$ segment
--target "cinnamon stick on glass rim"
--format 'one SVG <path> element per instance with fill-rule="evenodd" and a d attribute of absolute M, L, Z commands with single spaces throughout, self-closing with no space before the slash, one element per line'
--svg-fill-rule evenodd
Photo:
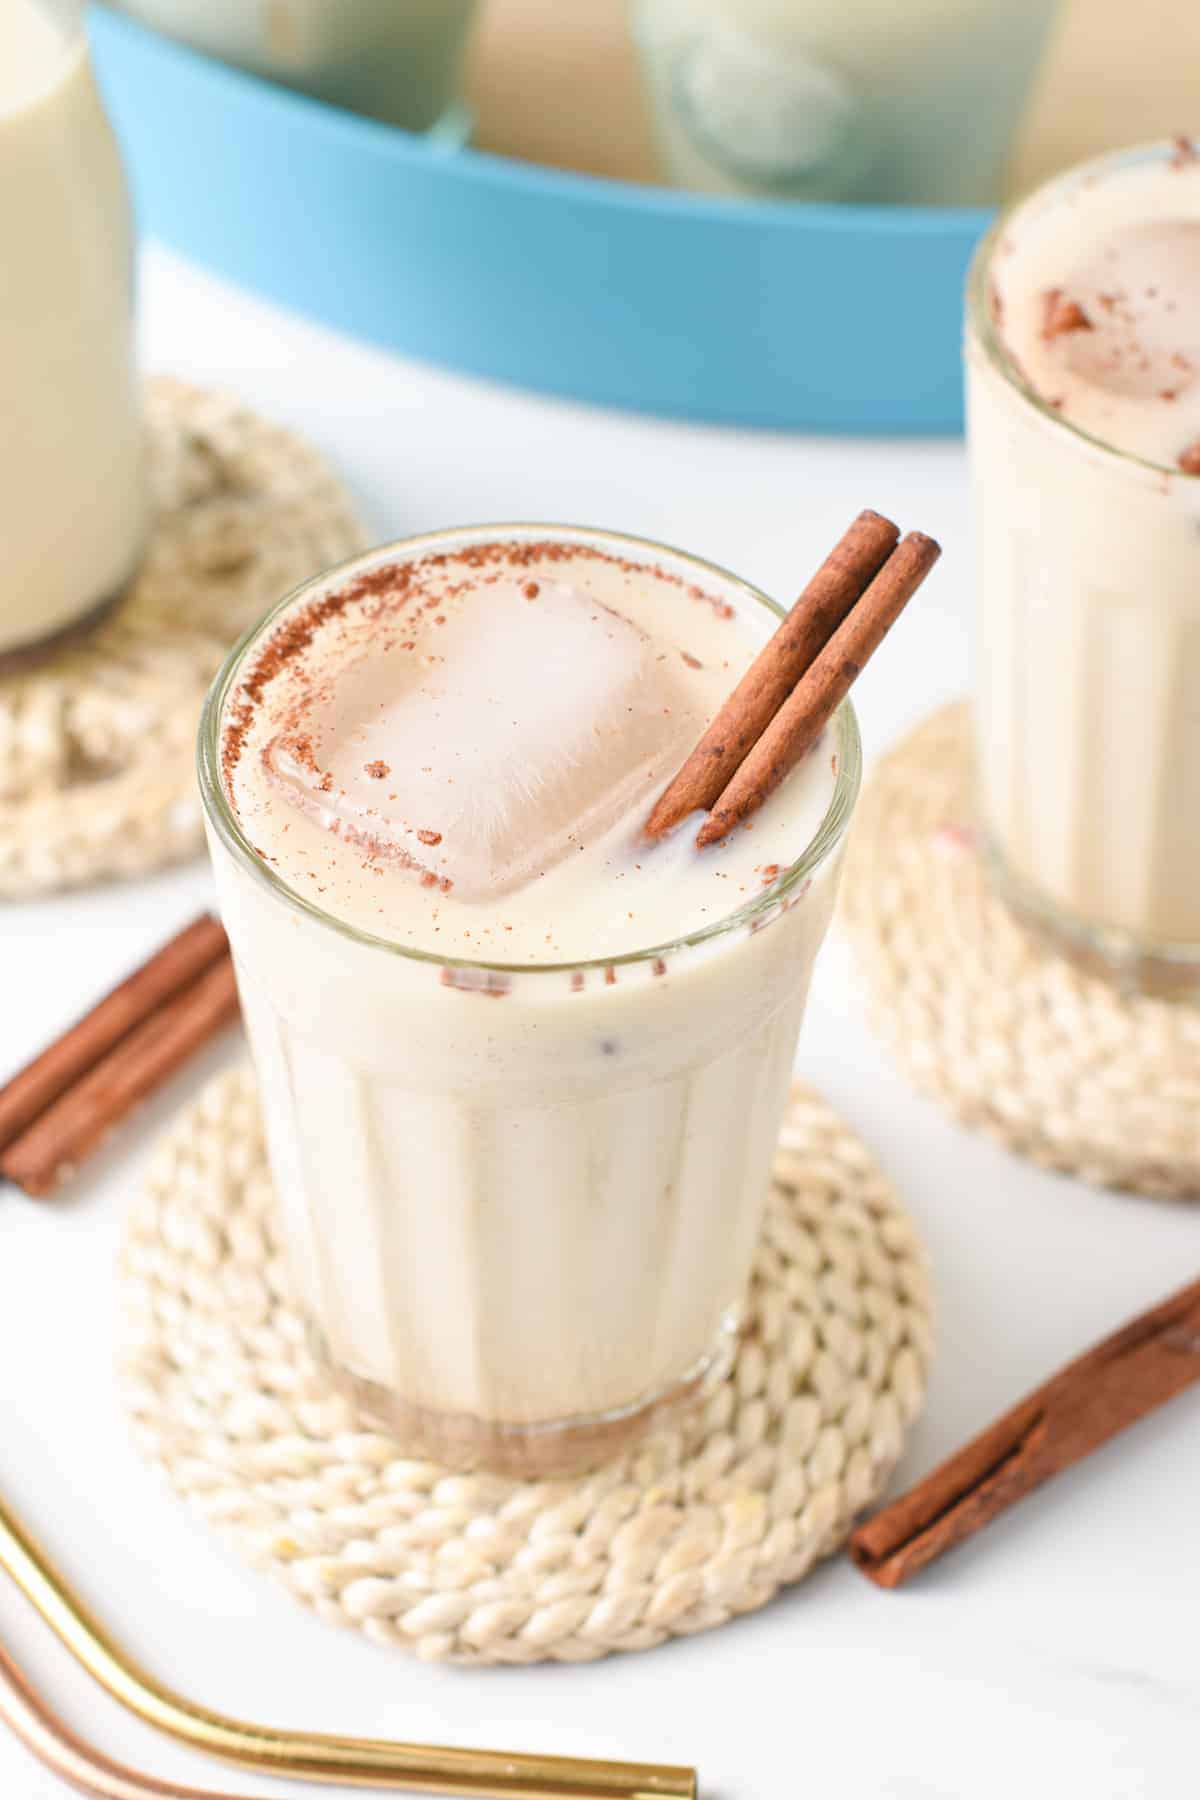
<path fill-rule="evenodd" d="M 921 532 L 910 532 L 899 544 L 802 676 L 718 798 L 695 840 L 699 848 L 718 841 L 761 807 L 811 747 L 865 665 L 940 556 L 940 545 Z"/>
<path fill-rule="evenodd" d="M 697 847 L 712 844 L 755 813 L 813 744 L 869 658 L 940 556 L 940 545 L 923 533 L 911 532 L 897 543 L 898 527 L 878 513 L 864 509 L 838 543 L 774 635 L 758 655 L 653 808 L 642 831 L 649 840 L 658 839 L 697 809 L 711 809 L 696 838 Z"/>
<path fill-rule="evenodd" d="M 860 513 L 822 563 L 774 634 L 756 657 L 654 807 L 643 831 L 649 839 L 658 839 L 695 811 L 712 807 L 799 680 L 893 551 L 900 536 L 896 524 L 869 508 Z"/>
<path fill-rule="evenodd" d="M 1200 1379 L 1200 1280 L 1132 1320 L 1059 1371 L 912 1488 L 854 1531 L 847 1546 L 853 1562 L 879 1586 L 894 1588 L 954 1546 L 971 1537 L 1017 1501 Z"/>

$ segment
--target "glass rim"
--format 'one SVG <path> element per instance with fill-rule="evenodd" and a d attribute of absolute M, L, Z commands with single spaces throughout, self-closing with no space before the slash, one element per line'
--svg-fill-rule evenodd
<path fill-rule="evenodd" d="M 990 305 L 989 280 L 993 258 L 1003 236 L 1023 212 L 1061 199 L 1072 191 L 1116 170 L 1167 159 L 1179 150 L 1178 138 L 1152 140 L 1099 154 L 1060 173 L 1003 207 L 976 246 L 968 271 L 966 287 L 968 338 L 973 337 L 986 355 L 990 366 L 1046 421 L 1105 458 L 1174 479 L 1191 480 L 1176 465 L 1162 463 L 1119 448 L 1063 417 L 1031 386 L 997 330 Z"/>
<path fill-rule="evenodd" d="M 573 541 L 653 553 L 678 561 L 692 572 L 718 580 L 768 612 L 778 622 L 788 610 L 752 584 L 721 565 L 651 538 L 602 528 L 523 521 L 441 529 L 385 542 L 328 568 L 292 588 L 238 637 L 211 683 L 202 709 L 197 740 L 197 775 L 206 820 L 231 856 L 270 894 L 302 915 L 368 948 L 434 967 L 513 976 L 538 976 L 647 963 L 721 938 L 773 911 L 827 860 L 845 835 L 861 785 L 862 747 L 856 714 L 848 698 L 837 708 L 832 721 L 837 731 L 838 763 L 831 800 L 807 845 L 770 885 L 744 905 L 695 931 L 615 955 L 554 962 L 516 962 L 449 955 L 398 942 L 349 923 L 305 897 L 268 866 L 243 832 L 223 784 L 219 748 L 224 705 L 251 650 L 269 637 L 283 612 L 389 560 L 410 560 L 421 551 L 513 537 Z"/>

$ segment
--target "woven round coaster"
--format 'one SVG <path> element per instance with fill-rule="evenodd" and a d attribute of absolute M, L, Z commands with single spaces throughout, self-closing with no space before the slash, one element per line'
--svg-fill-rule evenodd
<path fill-rule="evenodd" d="M 290 433 L 255 416 L 230 397 L 160 377 L 146 387 L 148 454 L 156 515 L 143 565 L 128 593 L 96 629 L 28 672 L 0 676 L 0 898 L 19 898 L 109 877 L 139 875 L 196 852 L 203 836 L 194 776 L 194 739 L 202 698 L 224 654 L 241 631 L 298 582 L 363 546 L 364 536 L 347 492 L 316 452 Z"/>
<path fill-rule="evenodd" d="M 1178 1198 L 1200 1197 L 1200 1008 L 1127 996 L 1058 955 L 1017 922 L 988 886 L 973 826 L 973 768 L 967 707 L 956 704 L 927 719 L 881 761 L 863 792 L 842 879 L 842 916 L 860 956 L 872 1018 L 915 1086 L 941 1102 L 958 1118 L 1043 1166 L 1139 1193 Z"/>
<path fill-rule="evenodd" d="M 914 1230 L 862 1143 L 807 1090 L 794 1090 L 779 1149 L 743 1332 L 732 1372 L 693 1416 L 585 1477 L 533 1484 L 487 1475 L 462 1475 L 406 1458 L 391 1438 L 363 1430 L 311 1358 L 273 1234 L 273 1202 L 252 1078 L 239 1070 L 218 1078 L 167 1134 L 128 1220 L 121 1263 L 120 1379 L 140 1447 L 241 1552 L 272 1570 L 323 1617 L 429 1658 L 468 1663 L 586 1660 L 714 1627 L 765 1602 L 839 1547 L 856 1516 L 881 1494 L 923 1399 L 929 1342 L 926 1272 Z"/>

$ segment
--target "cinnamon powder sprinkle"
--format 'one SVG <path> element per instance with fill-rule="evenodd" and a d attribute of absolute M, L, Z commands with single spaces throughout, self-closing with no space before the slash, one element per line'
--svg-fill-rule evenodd
<path fill-rule="evenodd" d="M 570 983 L 571 991 L 574 993 L 582 992 L 584 988 L 584 974 L 580 971 L 574 971 L 571 976 Z"/>
<path fill-rule="evenodd" d="M 494 971 L 484 971 L 481 978 L 470 971 L 444 966 L 441 971 L 440 980 L 442 985 L 461 992 L 475 994 L 485 997 L 506 997 L 511 991 L 510 977 Z"/>
<path fill-rule="evenodd" d="M 345 586 L 323 596 L 287 616 L 261 646 L 239 681 L 236 700 L 231 703 L 223 731 L 221 762 L 225 786 L 229 789 L 255 712 L 269 683 L 282 674 L 300 673 L 294 666 L 320 629 L 358 602 L 370 602 L 369 615 L 380 617 L 417 605 L 432 613 L 441 607 L 445 598 L 472 584 L 467 581 L 446 589 L 443 577 L 448 569 L 467 568 L 488 580 L 487 571 L 519 570 L 540 563 L 563 565 L 577 560 L 602 562 L 629 574 L 643 574 L 683 590 L 692 599 L 707 604 L 722 620 L 736 617 L 734 607 L 660 564 L 645 564 L 593 546 L 548 540 L 524 541 L 500 539 L 432 553 L 409 562 L 385 563 L 348 580 Z M 442 593 L 430 595 L 423 583 L 442 578 Z M 404 639 L 402 649 L 415 649 L 416 639 Z M 538 584 L 529 580 L 524 591 Z"/>
<path fill-rule="evenodd" d="M 659 957 L 654 960 L 652 967 L 652 972 L 654 976 L 664 976 L 667 972 L 667 965 L 663 958 Z"/>
<path fill-rule="evenodd" d="M 1062 288 L 1055 287 L 1047 290 L 1043 298 L 1043 312 L 1042 337 L 1049 342 L 1060 336 L 1082 330 L 1094 330 L 1093 323 L 1080 305 L 1066 296 Z"/>
<path fill-rule="evenodd" d="M 988 286 L 987 303 L 989 317 L 994 328 L 998 330 L 1003 327 L 1004 319 L 1004 304 L 1002 295 L 993 280 Z"/>
<path fill-rule="evenodd" d="M 522 541 L 499 539 L 371 568 L 286 616 L 246 661 L 229 703 L 221 736 L 220 763 L 225 790 L 232 798 L 234 775 L 267 688 L 277 682 L 288 682 L 285 718 L 295 732 L 314 699 L 323 693 L 320 675 L 304 667 L 304 655 L 320 631 L 355 605 L 362 605 L 365 618 L 381 621 L 383 630 L 403 612 L 434 612 L 449 598 L 474 585 L 470 579 L 448 587 L 446 573 L 465 568 L 484 581 L 496 580 L 503 572 L 542 564 L 600 561 L 633 576 L 644 574 L 675 587 L 693 600 L 706 604 L 722 619 L 736 618 L 736 608 L 660 564 L 638 562 L 593 546 L 544 540 Z M 455 971 L 443 969 L 444 985 L 495 995 L 509 992 L 509 984 L 479 986 L 474 979 L 460 979 Z M 421 885 L 450 893 L 453 880 L 423 869 L 420 874 Z M 369 778 L 384 781 L 393 771 L 381 758 L 363 766 Z M 311 741 L 298 734 L 294 746 L 315 774 L 316 768 Z M 442 841 L 442 834 L 428 829 L 417 832 L 418 840 L 431 848 Z M 530 600 L 541 592 L 540 584 L 531 578 L 522 585 Z M 333 776 L 326 772 L 317 785 L 323 793 L 334 791 Z M 658 957 L 651 968 L 656 977 L 667 974 L 666 962 Z M 700 660 L 683 651 L 679 652 L 687 666 L 702 667 Z M 610 966 L 603 975 L 606 986 L 616 984 L 616 970 Z M 409 636 L 400 645 L 406 651 L 416 650 L 419 639 Z M 276 860 L 258 851 L 263 862 Z M 435 582 L 441 591 L 430 593 Z"/>
<path fill-rule="evenodd" d="M 390 605 L 398 606 L 407 602 L 414 572 L 413 565 L 396 564 L 374 569 L 348 582 L 346 586 L 315 601 L 287 617 L 264 643 L 252 665 L 241 678 L 237 700 L 231 707 L 221 746 L 221 769 L 227 790 L 231 789 L 233 776 L 257 707 L 268 684 L 290 668 L 311 643 L 318 630 L 357 601 L 386 594 Z"/>

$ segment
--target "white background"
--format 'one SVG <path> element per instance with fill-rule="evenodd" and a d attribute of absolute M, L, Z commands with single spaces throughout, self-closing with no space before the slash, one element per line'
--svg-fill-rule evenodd
<path fill-rule="evenodd" d="M 269 1581 L 237 1564 L 132 1453 L 111 1380 L 114 1255 L 121 1213 L 157 1131 L 212 1067 L 237 1053 L 232 1037 L 154 1103 L 64 1201 L 43 1207 L 0 1189 L 0 1489 L 37 1528 L 98 1610 L 152 1669 L 209 1705 L 272 1722 L 409 1738 L 698 1764 L 707 1800 L 767 1800 L 803 1793 L 826 1800 L 1170 1799 L 1195 1794 L 1200 1705 L 1200 1391 L 1188 1395 L 1031 1500 L 901 1594 L 882 1595 L 839 1560 L 756 1616 L 697 1639 L 592 1666 L 468 1672 L 425 1666 L 319 1624 Z M 146 259 L 142 313 L 147 366 L 228 385 L 265 412 L 304 431 L 342 467 L 378 537 L 466 522 L 528 518 L 600 524 L 649 534 L 713 557 L 788 599 L 856 508 L 869 504 L 943 539 L 945 560 L 855 692 L 871 751 L 966 682 L 970 568 L 963 451 L 959 444 L 819 440 L 691 427 L 579 409 L 435 372 L 357 346 L 242 297 L 153 250 Z M 1197 1272 L 1200 1214 L 1116 1196 L 1041 1174 L 954 1126 L 909 1093 L 864 1031 L 847 952 L 835 943 L 823 955 L 799 1065 L 871 1143 L 921 1226 L 933 1259 L 941 1318 L 929 1404 L 898 1479 L 912 1479 L 1068 1356 Z M 0 972 L 0 1077 L 17 1066 L 211 897 L 199 864 L 165 878 L 3 909 Z M 250 1794 L 314 1792 L 206 1764 L 132 1722 L 85 1680 L 8 1584 L 0 1579 L 0 1636 L 74 1720 L 115 1753 L 165 1775 Z M 64 1789 L 0 1737 L 0 1800 L 58 1800 Z"/>

